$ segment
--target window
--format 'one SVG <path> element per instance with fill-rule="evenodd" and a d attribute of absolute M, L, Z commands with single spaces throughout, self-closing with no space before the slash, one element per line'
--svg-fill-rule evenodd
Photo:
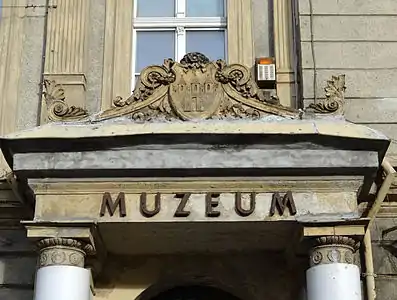
<path fill-rule="evenodd" d="M 133 75 L 132 86 L 133 88 L 140 71 L 147 66 L 155 64 L 162 64 L 165 58 L 172 58 L 179 62 L 187 52 L 200 52 L 204 54 L 211 60 L 226 59 L 226 40 L 227 36 L 226 31 L 227 24 L 226 15 L 226 0 L 135 0 L 133 31 L 133 56 L 132 60 Z"/>

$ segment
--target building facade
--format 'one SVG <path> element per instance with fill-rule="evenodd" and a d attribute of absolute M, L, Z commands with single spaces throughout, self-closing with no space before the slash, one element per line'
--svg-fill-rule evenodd
<path fill-rule="evenodd" d="M 396 180 L 394 168 L 397 164 L 396 132 L 397 106 L 397 46 L 397 3 L 393 0 L 205 0 L 2 0 L 0 26 L 0 144 L 2 153 L 0 165 L 0 299 L 34 300 L 65 299 L 199 299 L 203 298 L 258 299 L 368 299 L 393 300 L 397 291 Z"/>

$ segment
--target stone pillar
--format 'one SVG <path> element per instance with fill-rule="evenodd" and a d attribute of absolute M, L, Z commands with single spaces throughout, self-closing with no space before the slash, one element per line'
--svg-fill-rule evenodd
<path fill-rule="evenodd" d="M 90 271 L 84 268 L 85 262 L 85 257 L 91 250 L 91 246 L 73 239 L 59 238 L 50 238 L 41 240 L 38 244 L 40 251 L 35 286 L 35 295 L 34 300 L 71 300 L 91 300 L 91 290 L 90 286 L 91 280 L 91 276 Z"/>
<path fill-rule="evenodd" d="M 359 268 L 355 263 L 355 257 L 354 253 L 358 250 L 359 244 L 352 238 L 341 236 L 328 236 L 315 239 L 315 244 L 310 253 L 310 267 L 307 271 L 307 300 L 362 300 L 361 291 L 360 272 Z"/>

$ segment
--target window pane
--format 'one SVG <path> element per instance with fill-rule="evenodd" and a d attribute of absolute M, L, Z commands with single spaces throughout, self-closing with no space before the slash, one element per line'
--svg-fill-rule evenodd
<path fill-rule="evenodd" d="M 223 17 L 224 15 L 224 0 L 186 0 L 186 16 L 191 17 Z M 248 1 L 246 0 L 239 0 L 242 1 Z"/>
<path fill-rule="evenodd" d="M 174 17 L 175 15 L 175 0 L 138 0 L 137 5 L 137 16 L 140 17 Z"/>
<path fill-rule="evenodd" d="M 137 31 L 136 52 L 136 61 L 135 72 L 139 74 L 141 70 L 146 67 L 153 64 L 160 65 L 164 63 L 164 59 L 170 58 L 174 59 L 175 55 L 175 31 Z"/>
<path fill-rule="evenodd" d="M 200 52 L 209 58 L 210 60 L 225 59 L 225 31 L 221 30 L 217 31 L 213 30 L 214 31 L 187 31 L 186 42 L 186 52 Z"/>

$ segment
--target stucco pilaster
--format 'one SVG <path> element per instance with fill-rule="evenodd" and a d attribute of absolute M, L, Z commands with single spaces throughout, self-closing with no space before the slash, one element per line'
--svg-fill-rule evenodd
<path fill-rule="evenodd" d="M 251 67 L 254 62 L 253 40 L 252 25 L 252 1 L 229 0 L 227 8 L 228 32 L 228 63 L 238 63 Z"/>
<path fill-rule="evenodd" d="M 82 0 L 71 1 L 67 0 L 56 0 L 52 5 L 56 5 L 56 9 L 50 10 L 48 14 L 45 72 L 45 80 L 54 81 L 62 86 L 69 104 L 81 107 L 85 107 L 86 89 L 87 57 L 88 49 L 88 33 L 89 11 L 90 1 Z"/>
<path fill-rule="evenodd" d="M 281 104 L 285 106 L 293 106 L 293 93 L 294 81 L 292 52 L 294 48 L 293 46 L 292 31 L 292 12 L 291 1 L 287 0 L 274 0 L 273 14 L 274 18 L 274 27 L 275 53 L 277 73 L 277 93 Z"/>

